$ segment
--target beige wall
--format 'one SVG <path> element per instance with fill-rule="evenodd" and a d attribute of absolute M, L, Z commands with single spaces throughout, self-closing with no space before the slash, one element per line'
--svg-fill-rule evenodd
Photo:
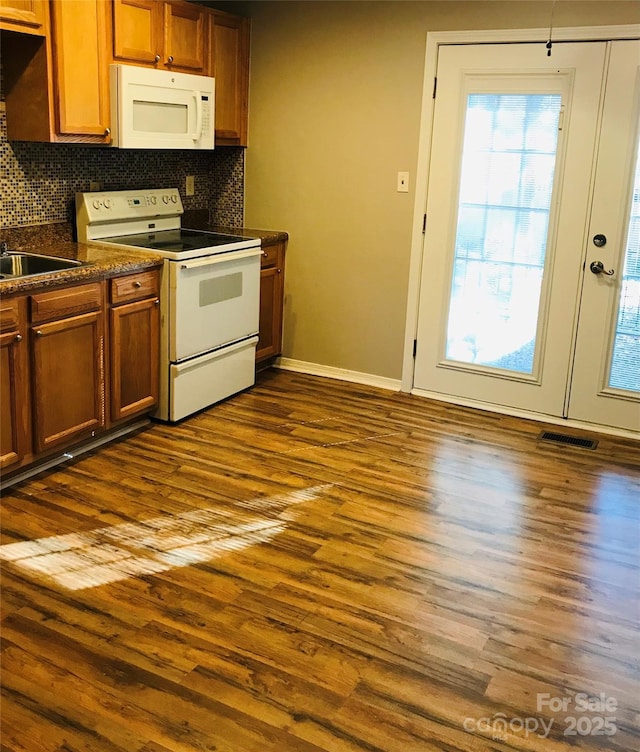
<path fill-rule="evenodd" d="M 249 2 L 252 30 L 249 149 L 246 156 L 245 223 L 249 226 L 288 230 L 290 236 L 286 280 L 284 355 L 289 358 L 395 379 L 401 376 L 414 194 L 416 171 L 426 33 L 435 30 L 547 27 L 552 1 L 464 2 L 449 0 L 442 2 Z M 640 2 L 591 2 L 558 0 L 553 21 L 559 26 L 640 23 Z M 410 193 L 396 193 L 396 175 L 399 170 L 410 171 Z"/>

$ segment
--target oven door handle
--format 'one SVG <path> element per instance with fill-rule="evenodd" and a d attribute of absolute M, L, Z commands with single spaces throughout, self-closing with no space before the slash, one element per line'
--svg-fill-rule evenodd
<path fill-rule="evenodd" d="M 200 258 L 192 261 L 185 261 L 180 264 L 180 269 L 191 269 L 223 263 L 230 262 L 261 255 L 262 251 L 260 247 L 244 250 L 240 250 L 235 252 L 231 251 L 209 256 L 204 258 Z"/>

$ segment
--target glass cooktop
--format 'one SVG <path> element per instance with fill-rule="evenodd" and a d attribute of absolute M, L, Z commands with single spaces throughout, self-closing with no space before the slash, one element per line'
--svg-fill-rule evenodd
<path fill-rule="evenodd" d="M 119 236 L 104 238 L 105 242 L 121 245 L 138 247 L 144 249 L 180 254 L 199 250 L 210 249 L 225 250 L 219 246 L 233 245 L 244 242 L 250 243 L 251 238 L 226 234 L 187 229 L 174 229 L 162 231 Z"/>

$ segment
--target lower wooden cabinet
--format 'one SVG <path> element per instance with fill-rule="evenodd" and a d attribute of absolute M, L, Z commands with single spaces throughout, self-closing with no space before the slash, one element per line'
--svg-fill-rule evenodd
<path fill-rule="evenodd" d="M 0 468 L 4 469 L 21 462 L 29 454 L 31 445 L 29 390 L 28 379 L 28 344 L 26 332 L 26 301 L 23 297 L 18 299 L 0 301 Z"/>
<path fill-rule="evenodd" d="M 104 303 L 103 283 L 97 282 L 29 295 L 31 366 L 31 386 L 33 417 L 33 445 L 36 453 L 41 453 L 78 440 L 90 437 L 105 428 L 104 389 Z"/>
<path fill-rule="evenodd" d="M 150 270 L 105 281 L 63 287 L 0 300 L 0 469 L 12 475 L 46 459 L 51 455 L 81 444 L 116 425 L 151 411 L 158 400 L 159 362 L 159 270 Z"/>
<path fill-rule="evenodd" d="M 263 248 L 263 254 L 261 264 L 259 338 L 256 350 L 256 363 L 281 354 L 282 344 L 282 328 L 284 293 L 284 275 L 285 253 L 286 246 L 283 241 Z"/>
<path fill-rule="evenodd" d="M 104 313 L 100 310 L 44 324 L 39 324 L 31 327 L 32 349 L 32 379 L 34 446 L 36 452 L 43 452 L 94 435 L 105 428 L 104 383 Z"/>
<path fill-rule="evenodd" d="M 110 339 L 110 422 L 118 422 L 149 410 L 157 403 L 159 386 L 159 334 L 160 316 L 158 292 L 159 281 L 157 272 L 146 272 L 111 280 Z"/>

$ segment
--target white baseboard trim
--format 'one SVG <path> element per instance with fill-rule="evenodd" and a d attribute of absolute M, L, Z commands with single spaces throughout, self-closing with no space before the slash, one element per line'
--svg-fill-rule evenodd
<path fill-rule="evenodd" d="M 460 406 L 467 407 L 534 421 L 592 432 L 639 440 L 639 434 L 635 432 L 581 421 L 564 419 L 559 417 L 466 399 L 455 398 L 445 394 L 414 388 L 410 393 L 417 396 Z M 370 374 L 287 358 L 281 357 L 274 362 L 273 366 L 280 369 L 316 376 L 329 378 L 401 392 L 401 379 L 391 379 Z"/>
<path fill-rule="evenodd" d="M 410 393 L 418 396 L 460 406 L 467 407 L 524 419 L 592 432 L 616 436 L 618 437 L 639 440 L 640 436 L 638 432 L 576 420 L 566 419 L 560 417 L 473 400 L 460 398 L 440 393 L 414 388 Z"/>
<path fill-rule="evenodd" d="M 392 379 L 355 371 L 282 357 L 273 364 L 276 368 L 317 376 L 324 377 L 381 388 L 393 391 L 400 391 L 401 379 Z"/>

